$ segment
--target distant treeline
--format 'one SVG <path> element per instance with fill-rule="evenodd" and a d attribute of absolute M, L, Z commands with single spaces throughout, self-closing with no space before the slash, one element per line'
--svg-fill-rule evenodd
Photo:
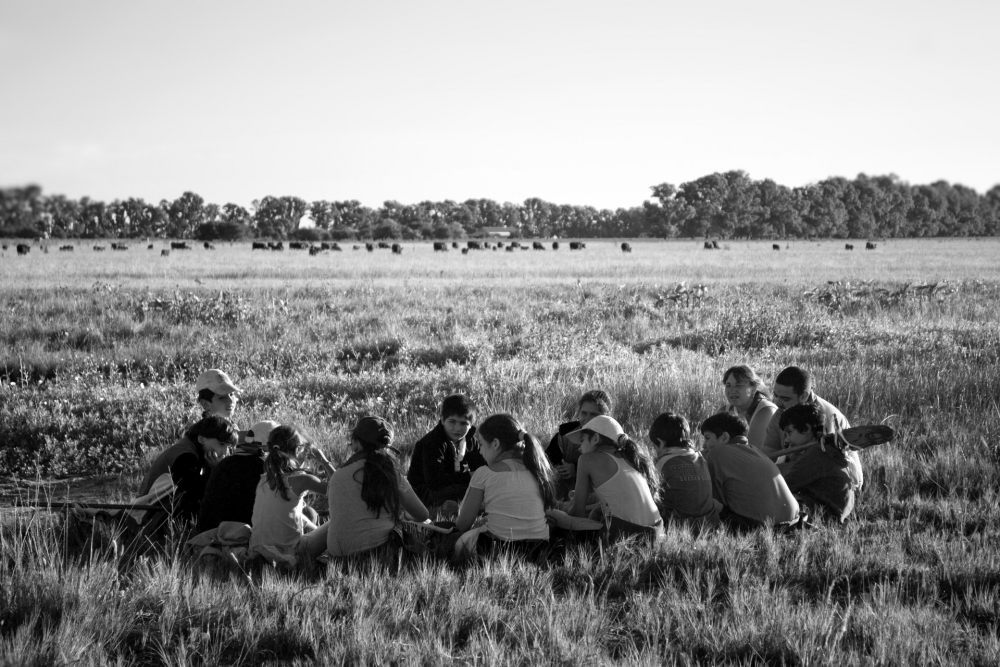
<path fill-rule="evenodd" d="M 482 199 L 404 204 L 390 200 L 374 210 L 355 200 L 309 202 L 296 196 L 267 196 L 253 202 L 250 210 L 236 204 L 207 204 L 201 196 L 187 191 L 175 200 L 152 203 L 134 198 L 107 203 L 86 198 L 76 200 L 60 195 L 44 195 L 39 186 L 0 189 L 0 236 L 68 238 L 169 238 L 211 240 L 275 239 L 340 240 L 356 238 L 441 239 L 482 236 L 488 228 L 508 228 L 515 237 L 654 238 L 690 237 L 749 238 L 827 237 L 842 238 L 997 235 L 1000 230 L 1000 184 L 983 195 L 966 186 L 939 181 L 929 185 L 909 185 L 893 175 L 869 177 L 863 174 L 852 180 L 836 177 L 803 187 L 789 188 L 768 179 L 754 180 L 741 170 L 714 174 L 677 186 L 665 183 L 652 187 L 652 197 L 638 206 L 613 210 L 578 205 L 556 204 L 532 197 L 519 204 Z"/>

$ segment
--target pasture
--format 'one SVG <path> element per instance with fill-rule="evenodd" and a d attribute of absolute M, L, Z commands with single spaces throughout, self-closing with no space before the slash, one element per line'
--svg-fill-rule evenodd
<path fill-rule="evenodd" d="M 875 251 L 845 250 L 843 241 L 781 243 L 730 241 L 706 251 L 700 241 L 631 241 L 632 253 L 623 253 L 618 242 L 588 241 L 585 250 L 469 251 L 434 252 L 430 243 L 403 243 L 403 252 L 352 250 L 325 253 L 252 251 L 246 243 L 159 254 L 164 242 L 101 253 L 80 242 L 74 252 L 15 254 L 14 244 L 0 255 L 0 476 L 0 661 L 21 664 L 612 664 L 996 664 L 1000 659 L 1000 268 L 998 239 L 880 241 Z M 299 423 L 323 443 L 335 465 L 346 458 L 346 428 L 360 413 L 377 413 L 393 422 L 403 450 L 433 426 L 436 403 L 456 390 L 474 396 L 482 413 L 511 412 L 546 441 L 583 390 L 602 387 L 616 398 L 615 415 L 638 440 L 657 413 L 670 408 L 697 422 L 722 407 L 721 371 L 740 362 L 753 366 L 768 382 L 790 363 L 813 370 L 818 391 L 856 424 L 888 422 L 901 433 L 896 442 L 862 454 L 868 480 L 850 523 L 781 537 L 669 528 L 667 542 L 654 550 L 616 547 L 595 557 L 581 552 L 545 569 L 503 560 L 463 571 L 426 561 L 394 577 L 365 569 L 294 575 L 267 572 L 253 585 L 239 575 L 197 572 L 182 558 L 152 557 L 123 570 L 110 553 L 78 554 L 60 517 L 9 508 L 15 498 L 128 498 L 154 454 L 172 442 L 194 407 L 193 380 L 206 367 L 224 367 L 244 391 L 236 417 L 243 426 L 263 417 Z"/>

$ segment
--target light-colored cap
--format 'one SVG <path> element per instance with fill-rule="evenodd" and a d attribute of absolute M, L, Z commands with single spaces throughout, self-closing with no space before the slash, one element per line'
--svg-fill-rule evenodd
<path fill-rule="evenodd" d="M 563 436 L 575 444 L 580 444 L 580 434 L 585 431 L 591 431 L 597 433 L 606 437 L 617 444 L 620 437 L 625 434 L 624 430 L 616 420 L 609 416 L 603 415 L 599 415 L 594 417 L 580 428 Z"/>
<path fill-rule="evenodd" d="M 229 376 L 224 372 L 218 369 L 211 369 L 203 372 L 198 378 L 196 384 L 196 391 L 199 392 L 205 389 L 209 389 L 216 394 L 223 395 L 228 395 L 231 393 L 241 391 L 232 382 Z"/>
<path fill-rule="evenodd" d="M 246 433 L 246 444 L 257 444 L 266 445 L 270 432 L 279 425 L 276 421 L 266 420 L 255 423 Z"/>

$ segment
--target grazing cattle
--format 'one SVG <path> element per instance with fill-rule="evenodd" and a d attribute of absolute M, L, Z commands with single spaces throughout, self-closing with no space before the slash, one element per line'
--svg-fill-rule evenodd
<path fill-rule="evenodd" d="M 870 242 L 866 242 L 866 250 L 875 250 L 878 244 Z"/>
<path fill-rule="evenodd" d="M 153 250 L 154 248 L 154 244 L 148 244 L 147 249 L 148 250 Z"/>
<path fill-rule="evenodd" d="M 477 241 L 467 241 L 467 248 L 471 250 L 483 250 L 482 243 Z"/>
<path fill-rule="evenodd" d="M 508 247 L 512 247 L 516 249 L 522 248 L 518 241 L 511 241 Z"/>
<path fill-rule="evenodd" d="M 497 242 L 496 245 L 497 248 L 504 248 L 504 243 L 502 242 Z"/>
<path fill-rule="evenodd" d="M 433 250 L 436 252 L 448 252 L 448 244 L 444 242 L 433 242 Z"/>
<path fill-rule="evenodd" d="M 512 245 L 508 245 L 505 250 L 507 251 L 505 252 L 513 252 L 517 249 Z"/>
<path fill-rule="evenodd" d="M 577 242 L 573 241 L 575 242 L 570 242 L 570 250 L 578 250 L 582 248 L 581 242 Z"/>
<path fill-rule="evenodd" d="M 775 251 L 780 251 L 780 249 L 781 249 L 779 244 L 772 244 L 772 250 Z"/>
<path fill-rule="evenodd" d="M 552 244 L 552 249 L 554 250 L 558 250 L 559 248 L 559 243 L 558 241 L 554 241 Z"/>
<path fill-rule="evenodd" d="M 318 255 L 321 251 L 321 248 L 318 246 L 310 246 L 308 250 L 310 256 L 314 256 Z"/>
<path fill-rule="evenodd" d="M 308 247 L 305 243 L 299 242 L 290 242 L 288 246 L 290 250 L 291 249 L 300 250 L 307 249 Z"/>
<path fill-rule="evenodd" d="M 26 244 L 17 244 L 16 251 L 18 255 L 27 255 L 30 251 L 30 246 Z"/>
<path fill-rule="evenodd" d="M 59 247 L 60 252 L 61 251 L 66 251 L 70 252 L 74 251 L 75 246 L 71 245 L 64 245 Z"/>
<path fill-rule="evenodd" d="M 3 244 L 2 246 L 2 250 L 6 251 L 8 248 L 9 247 L 8 244 Z"/>
<path fill-rule="evenodd" d="M 626 242 L 621 243 L 621 248 L 622 252 L 632 253 L 632 248 L 630 244 Z"/>
<path fill-rule="evenodd" d="M 205 243 L 204 241 L 204 248 L 207 250 L 214 250 L 217 248 L 211 243 L 206 241 Z"/>
<path fill-rule="evenodd" d="M 339 245 L 339 244 L 335 242 L 331 244 L 331 250 L 338 252 L 342 251 L 342 249 Z"/>
<path fill-rule="evenodd" d="M 462 248 L 461 250 L 461 254 L 466 255 L 468 254 L 469 250 L 469 248 Z"/>
<path fill-rule="evenodd" d="M 450 246 L 454 249 L 458 249 L 459 247 L 459 246 L 458 242 L 453 241 Z"/>
<path fill-rule="evenodd" d="M 94 245 L 93 248 L 94 251 L 104 251 L 105 249 L 105 247 L 104 246 Z"/>
<path fill-rule="evenodd" d="M 319 247 L 320 247 L 320 249 L 324 251 L 331 250 L 332 248 L 330 244 L 326 242 L 322 242 Z"/>
<path fill-rule="evenodd" d="M 391 247 L 389 243 L 385 242 L 378 242 L 378 246 L 377 244 L 378 249 L 390 249 Z M 397 244 L 392 244 L 395 245 Z"/>
<path fill-rule="evenodd" d="M 367 251 L 369 252 L 373 252 L 374 250 L 374 245 L 371 243 L 366 243 L 365 246 Z"/>
<path fill-rule="evenodd" d="M 354 250 L 356 251 L 361 249 L 361 246 L 356 244 L 352 246 L 352 250 Z"/>
<path fill-rule="evenodd" d="M 283 242 L 280 241 L 273 244 L 269 244 L 269 248 L 270 247 L 272 251 L 283 251 L 285 248 Z"/>
<path fill-rule="evenodd" d="M 185 242 L 171 242 L 171 250 L 189 250 L 192 248 Z"/>
<path fill-rule="evenodd" d="M 403 249 L 401 245 L 397 243 L 393 243 L 391 246 L 391 250 L 393 254 L 402 254 Z"/>
<path fill-rule="evenodd" d="M 532 243 L 532 248 L 535 250 L 540 250 L 544 251 L 546 249 L 545 248 L 542 243 L 536 241 Z"/>
<path fill-rule="evenodd" d="M 252 242 L 252 250 L 268 250 L 268 244 L 264 242 Z"/>
<path fill-rule="evenodd" d="M 854 247 L 853 244 L 845 244 L 845 250 L 849 251 L 853 251 Z"/>
<path fill-rule="evenodd" d="M 117 243 L 119 244 L 112 244 L 112 246 L 113 250 L 122 251 L 126 251 L 128 250 L 128 246 L 126 244 L 122 243 Z"/>
<path fill-rule="evenodd" d="M 170 254 L 170 250 L 166 249 L 161 249 L 161 257 L 168 257 Z"/>

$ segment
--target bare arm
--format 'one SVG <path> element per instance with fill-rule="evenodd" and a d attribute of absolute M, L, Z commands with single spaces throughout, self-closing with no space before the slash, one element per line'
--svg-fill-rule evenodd
<path fill-rule="evenodd" d="M 426 521 L 429 517 L 429 512 L 412 488 L 409 488 L 400 494 L 400 502 L 404 511 L 412 517 L 414 521 L 421 522 Z"/>
<path fill-rule="evenodd" d="M 592 490 L 591 469 L 591 465 L 593 460 L 590 455 L 582 455 L 578 462 L 576 480 L 573 502 L 568 511 L 571 516 L 580 517 L 587 517 L 586 503 L 589 496 Z"/>
<path fill-rule="evenodd" d="M 306 491 L 310 491 L 325 496 L 327 492 L 328 487 L 326 482 L 311 474 L 302 474 L 289 478 L 289 486 L 296 495 L 300 495 Z"/>
<path fill-rule="evenodd" d="M 462 502 L 458 516 L 456 520 L 456 529 L 461 532 L 466 531 L 470 529 L 479 513 L 483 503 L 484 493 L 483 489 L 474 488 L 470 487 L 467 491 L 466 495 Z"/>

